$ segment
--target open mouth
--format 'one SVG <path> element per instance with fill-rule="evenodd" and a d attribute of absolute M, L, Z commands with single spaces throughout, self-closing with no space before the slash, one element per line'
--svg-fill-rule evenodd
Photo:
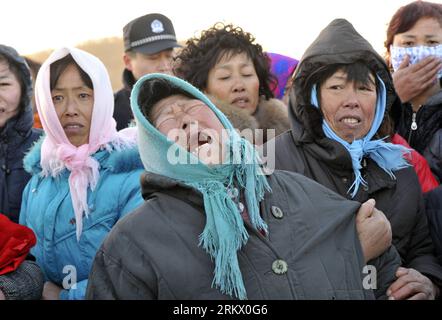
<path fill-rule="evenodd" d="M 82 124 L 78 123 L 68 123 L 63 126 L 64 131 L 69 134 L 75 134 L 81 131 L 84 126 Z"/>
<path fill-rule="evenodd" d="M 202 146 L 206 144 L 211 144 L 213 140 L 213 138 L 206 133 L 201 131 L 196 135 L 195 135 L 188 140 L 187 151 L 193 153 L 194 153 Z"/>
<path fill-rule="evenodd" d="M 245 97 L 237 97 L 239 98 L 235 98 L 231 103 L 237 106 L 242 108 L 246 107 L 249 103 L 250 102 L 249 98 Z"/>
<path fill-rule="evenodd" d="M 6 109 L 4 108 L 0 108 L 0 113 L 5 113 L 6 111 Z"/>
<path fill-rule="evenodd" d="M 345 117 L 341 119 L 340 118 L 340 123 L 341 122 L 346 125 L 350 126 L 354 126 L 359 124 L 361 123 L 361 119 L 357 117 Z"/>
<path fill-rule="evenodd" d="M 78 123 L 68 123 L 62 126 L 64 127 L 62 128 L 67 129 L 73 129 L 85 127 L 82 124 Z"/>

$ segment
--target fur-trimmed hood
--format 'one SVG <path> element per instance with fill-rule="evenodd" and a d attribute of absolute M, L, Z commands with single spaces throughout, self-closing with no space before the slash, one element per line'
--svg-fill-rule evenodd
<path fill-rule="evenodd" d="M 275 129 L 275 134 L 277 136 L 290 129 L 290 125 L 287 108 L 282 101 L 275 99 L 270 99 L 268 100 L 261 98 L 255 114 L 250 114 L 245 110 L 221 100 L 213 96 L 208 95 L 209 99 L 224 113 L 231 122 L 235 128 L 241 131 L 245 129 L 253 129 L 251 130 L 260 129 Z M 267 140 L 265 134 L 264 136 L 264 144 Z"/>
<path fill-rule="evenodd" d="M 281 101 L 277 99 L 272 99 L 266 100 L 263 98 L 261 98 L 258 106 L 256 111 L 253 115 L 257 120 L 261 129 L 275 129 L 276 136 L 281 134 L 290 129 L 290 123 L 288 117 L 288 109 L 286 105 Z"/>
<path fill-rule="evenodd" d="M 294 77 L 293 86 L 290 92 L 289 113 L 292 129 L 295 140 L 300 141 L 304 141 L 319 140 L 325 137 L 322 127 L 322 123 L 323 117 L 319 109 L 313 107 L 310 103 L 310 95 L 312 83 L 308 83 L 309 77 L 323 66 L 338 63 L 342 64 L 353 63 L 359 60 L 365 61 L 370 69 L 374 70 L 381 78 L 385 84 L 387 92 L 387 99 L 386 114 L 389 114 L 393 120 L 397 120 L 400 113 L 400 102 L 395 92 L 391 76 L 388 68 L 384 60 L 373 48 L 368 41 L 361 36 L 347 20 L 343 19 L 336 19 L 331 22 L 319 35 L 305 52 L 296 70 Z"/>
<path fill-rule="evenodd" d="M 100 164 L 100 170 L 107 169 L 114 173 L 125 173 L 144 168 L 140 158 L 137 146 L 131 146 L 124 149 L 116 150 L 114 147 L 110 152 L 106 149 L 100 150 L 93 155 Z M 43 135 L 34 145 L 26 155 L 24 159 L 24 167 L 26 171 L 32 175 L 40 174 L 42 170 L 40 163 L 41 159 L 41 148 L 44 137 Z"/>

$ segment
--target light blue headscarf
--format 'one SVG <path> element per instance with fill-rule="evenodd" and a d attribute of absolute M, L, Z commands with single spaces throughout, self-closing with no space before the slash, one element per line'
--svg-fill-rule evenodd
<path fill-rule="evenodd" d="M 338 136 L 330 127 L 324 118 L 322 126 L 325 135 L 329 138 L 334 140 L 342 144 L 347 149 L 351 156 L 355 179 L 348 191 L 352 198 L 357 194 L 360 184 L 367 186 L 366 182 L 360 173 L 362 157 L 367 156 L 374 160 L 383 170 L 389 174 L 391 178 L 396 179 L 393 171 L 401 169 L 409 166 L 403 155 L 411 150 L 402 146 L 384 142 L 385 138 L 376 140 L 370 140 L 376 133 L 382 123 L 386 107 L 386 90 L 385 85 L 381 78 L 377 76 L 380 83 L 379 91 L 377 95 L 376 110 L 372 125 L 366 136 L 361 139 L 355 140 L 351 143 L 349 143 Z M 311 98 L 311 104 L 319 108 L 316 85 L 312 87 Z"/>
<path fill-rule="evenodd" d="M 204 94 L 190 84 L 178 78 L 162 74 L 151 74 L 143 77 L 136 82 L 131 94 L 131 105 L 138 128 L 138 140 L 140 155 L 146 170 L 158 174 L 180 181 L 200 191 L 203 195 L 206 218 L 206 225 L 199 239 L 200 244 L 215 261 L 214 279 L 212 284 L 219 288 L 221 292 L 242 299 L 247 299 L 246 292 L 238 262 L 237 252 L 247 241 L 249 235 L 245 228 L 243 220 L 236 204 L 228 194 L 228 190 L 236 184 L 244 194 L 251 223 L 255 228 L 267 231 L 267 226 L 261 217 L 259 211 L 259 203 L 264 197 L 264 193 L 271 190 L 267 180 L 262 171 L 258 155 L 253 146 L 246 140 L 240 137 L 229 121 Z M 138 104 L 139 91 L 142 83 L 155 78 L 161 78 L 166 80 L 176 87 L 180 88 L 206 104 L 216 115 L 228 132 L 229 138 L 229 145 L 227 158 L 231 164 L 208 166 L 199 161 L 197 157 L 169 139 L 157 130 L 144 116 Z M 188 160 L 187 164 L 173 164 L 168 161 L 167 153 L 171 150 L 176 150 Z"/>

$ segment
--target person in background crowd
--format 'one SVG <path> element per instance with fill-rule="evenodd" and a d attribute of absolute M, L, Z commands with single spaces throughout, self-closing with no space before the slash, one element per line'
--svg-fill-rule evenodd
<path fill-rule="evenodd" d="M 442 185 L 425 194 L 425 200 L 426 210 L 429 222 L 430 233 L 432 237 L 435 248 L 435 253 L 437 257 L 440 264 L 442 265 Z"/>
<path fill-rule="evenodd" d="M 361 273 L 371 253 L 365 251 L 365 236 L 356 231 L 359 219 L 370 216 L 375 221 L 387 221 L 384 215 L 374 208 L 374 201 L 370 200 L 363 204 L 347 200 L 311 180 L 300 175 L 281 171 L 265 176 L 253 146 L 238 134 L 224 114 L 203 94 L 187 82 L 168 75 L 154 74 L 141 77 L 132 90 L 131 103 L 138 127 L 140 155 L 147 171 L 141 180 L 145 204 L 119 221 L 106 238 L 95 259 L 89 280 L 87 299 L 346 299 L 363 299 L 386 298 L 385 291 L 395 278 L 394 273 L 401 262 L 393 246 L 372 263 L 377 270 L 377 289 L 364 288 Z M 171 161 L 170 149 L 177 150 L 184 161 L 177 163 Z M 182 134 L 186 139 L 174 139 Z"/>
<path fill-rule="evenodd" d="M 113 111 L 113 93 L 107 70 L 101 61 L 91 54 L 75 48 L 62 48 L 53 52 L 41 67 L 36 80 L 36 101 L 39 114 L 46 135 L 25 157 L 25 168 L 32 176 L 24 191 L 19 223 L 33 229 L 37 238 L 37 244 L 31 251 L 45 276 L 43 299 L 83 299 L 93 258 L 104 237 L 118 220 L 141 204 L 142 200 L 139 184 L 139 177 L 143 168 L 136 144 L 135 129 L 130 127 L 117 133 L 115 121 L 112 117 Z"/>
<path fill-rule="evenodd" d="M 39 70 L 41 66 L 41 64 L 27 57 L 24 57 L 25 60 L 29 67 L 31 72 L 32 82 L 32 87 L 35 88 L 35 80 Z M 42 127 L 36 107 L 35 100 L 35 96 L 36 95 L 32 94 L 32 104 L 34 116 L 34 128 L 37 128 L 42 129 Z"/>
<path fill-rule="evenodd" d="M 387 31 L 385 45 L 387 52 L 387 62 L 393 70 L 393 79 L 395 88 L 402 102 L 402 107 L 397 122 L 396 131 L 409 142 L 411 147 L 423 155 L 440 184 L 442 177 L 442 91 L 441 87 L 442 75 L 442 4 L 423 1 L 415 1 L 398 9 L 391 19 Z M 425 204 L 429 227 L 439 262 L 442 263 L 442 187 L 440 186 L 425 195 Z"/>
<path fill-rule="evenodd" d="M 442 282 L 442 268 L 435 258 L 420 187 L 416 174 L 404 158 L 407 148 L 389 143 L 392 122 L 389 116 L 400 107 L 389 70 L 384 60 L 347 20 L 337 18 L 324 29 L 305 52 L 296 69 L 290 96 L 289 112 L 292 123 L 292 130 L 276 138 L 276 168 L 301 173 L 343 196 L 363 203 L 371 198 L 375 199 L 377 208 L 384 212 L 391 224 L 394 243 L 402 259 L 403 267 L 397 270 L 397 279 L 387 292 L 390 299 L 433 299 L 438 296 Z"/>
<path fill-rule="evenodd" d="M 43 275 L 40 269 L 36 263 L 29 260 L 25 260 L 28 255 L 30 248 L 35 245 L 36 241 L 34 233 L 28 228 L 12 222 L 4 215 L 0 213 L 0 300 L 37 300 L 41 298 L 43 287 Z"/>
<path fill-rule="evenodd" d="M 270 70 L 270 59 L 262 50 L 261 45 L 255 43 L 255 39 L 252 35 L 233 25 L 224 25 L 220 23 L 215 25 L 211 28 L 202 32 L 201 37 L 190 38 L 177 57 L 177 64 L 175 70 L 176 75 L 186 80 L 211 97 L 221 111 L 226 115 L 236 128 L 241 131 L 245 129 L 264 129 L 263 136 L 255 140 L 255 144 L 261 144 L 273 136 L 268 130 L 273 129 L 276 136 L 289 129 L 289 124 L 287 116 L 287 107 L 280 101 L 274 98 L 273 90 L 277 85 L 277 80 Z"/>
<path fill-rule="evenodd" d="M 385 44 L 387 51 L 387 61 L 394 70 L 393 75 L 394 86 L 402 102 L 399 118 L 396 125 L 398 133 L 407 140 L 410 146 L 425 157 L 432 171 L 441 183 L 442 175 L 442 90 L 441 86 L 442 76 L 442 4 L 423 1 L 415 1 L 400 8 L 393 16 L 388 26 Z"/>
<path fill-rule="evenodd" d="M 5 45 L 0 45 L 0 211 L 6 215 L 14 222 L 18 222 L 23 189 L 31 176 L 23 169 L 23 158 L 25 154 L 42 133 L 41 130 L 33 129 L 33 114 L 31 102 L 32 90 L 32 85 L 30 71 L 24 59 L 17 53 L 15 49 Z"/>
<path fill-rule="evenodd" d="M 143 75 L 153 73 L 159 73 L 172 74 L 173 49 L 180 46 L 177 42 L 174 28 L 170 19 L 161 14 L 154 13 L 145 15 L 135 19 L 127 24 L 123 29 L 124 46 L 125 50 L 123 58 L 125 66 L 123 73 L 123 81 L 124 87 L 115 94 L 115 102 L 114 117 L 117 123 L 117 131 L 127 127 L 133 118 L 129 100 L 131 90 L 135 82 Z"/>
<path fill-rule="evenodd" d="M 291 86 L 291 77 L 295 70 L 298 63 L 298 60 L 292 58 L 284 55 L 273 53 L 267 52 L 266 54 L 268 55 L 271 61 L 271 71 L 273 75 L 275 75 L 278 81 L 278 86 L 273 89 L 274 97 L 281 100 L 288 106 L 288 90 Z"/>

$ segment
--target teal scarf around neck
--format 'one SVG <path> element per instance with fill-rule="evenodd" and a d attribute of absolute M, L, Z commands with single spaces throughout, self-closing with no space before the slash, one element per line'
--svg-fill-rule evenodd
<path fill-rule="evenodd" d="M 222 293 L 242 299 L 247 297 L 238 261 L 237 253 L 246 243 L 249 237 L 237 205 L 231 197 L 228 191 L 236 186 L 244 193 L 250 221 L 254 228 L 267 231 L 267 225 L 260 216 L 259 205 L 266 191 L 270 191 L 270 187 L 263 173 L 260 160 L 253 146 L 246 140 L 240 137 L 224 114 L 216 108 L 212 102 L 200 91 L 185 81 L 172 76 L 161 74 L 150 74 L 139 79 L 133 88 L 130 101 L 138 129 L 138 140 L 140 155 L 146 170 L 158 174 L 177 180 L 202 192 L 206 217 L 206 224 L 199 238 L 199 245 L 214 259 L 215 267 L 212 286 L 217 287 Z M 144 116 L 138 104 L 138 99 L 140 88 L 143 82 L 148 81 L 155 78 L 161 78 L 166 80 L 176 87 L 180 88 L 206 104 L 216 115 L 228 133 L 227 161 L 220 165 L 208 166 L 199 161 L 197 157 L 169 139 L 155 128 Z M 168 160 L 168 154 L 172 149 L 188 160 L 186 164 L 175 164 Z"/>
<path fill-rule="evenodd" d="M 360 184 L 366 186 L 367 183 L 362 176 L 360 171 L 362 168 L 361 162 L 364 156 L 366 155 L 375 161 L 383 170 L 389 174 L 391 178 L 395 178 L 393 171 L 401 169 L 409 166 L 403 155 L 411 150 L 402 146 L 384 142 L 385 138 L 376 140 L 371 140 L 381 126 L 386 108 L 386 90 L 385 85 L 381 78 L 377 76 L 380 83 L 378 90 L 375 115 L 370 129 L 366 136 L 361 139 L 355 140 L 351 143 L 349 143 L 338 136 L 331 128 L 324 118 L 322 126 L 324 132 L 327 137 L 341 143 L 347 150 L 350 154 L 352 162 L 355 179 L 347 192 L 351 192 L 351 197 L 354 198 L 358 191 Z M 311 94 L 311 104 L 319 109 L 316 85 L 314 85 Z"/>

